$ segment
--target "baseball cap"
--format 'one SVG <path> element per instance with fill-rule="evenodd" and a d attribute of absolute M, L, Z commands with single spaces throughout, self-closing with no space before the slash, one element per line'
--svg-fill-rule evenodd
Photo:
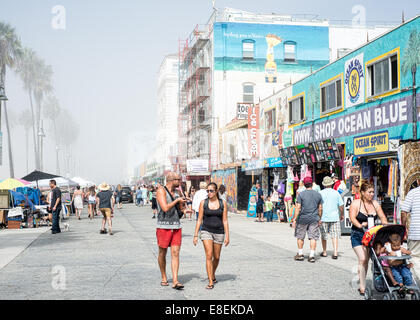
<path fill-rule="evenodd" d="M 305 177 L 303 181 L 304 184 L 312 184 L 313 182 L 312 178 L 310 177 Z"/>

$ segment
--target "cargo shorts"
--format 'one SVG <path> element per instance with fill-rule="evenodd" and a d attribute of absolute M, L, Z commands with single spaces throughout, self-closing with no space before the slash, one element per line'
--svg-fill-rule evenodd
<path fill-rule="evenodd" d="M 308 235 L 308 239 L 311 240 L 318 240 L 320 237 L 320 231 L 318 222 L 315 222 L 311 224 L 304 224 L 296 223 L 295 234 L 294 234 L 297 239 L 299 239 L 304 240 L 307 233 Z"/>

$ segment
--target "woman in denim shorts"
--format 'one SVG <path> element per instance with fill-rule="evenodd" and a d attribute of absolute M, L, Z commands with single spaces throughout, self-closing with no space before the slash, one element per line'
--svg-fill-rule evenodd
<path fill-rule="evenodd" d="M 198 221 L 197 221 L 193 240 L 193 244 L 196 245 L 198 240 L 198 233 L 201 225 L 201 239 L 203 243 L 206 256 L 206 267 L 209 283 L 206 287 L 206 289 L 213 289 L 216 282 L 215 273 L 219 263 L 221 251 L 223 243 L 227 246 L 229 243 L 229 231 L 227 215 L 227 206 L 226 201 L 219 199 L 217 185 L 212 182 L 207 187 L 208 198 L 200 202 Z"/>
<path fill-rule="evenodd" d="M 369 253 L 368 248 L 362 245 L 362 241 L 364 233 L 364 228 L 368 228 L 368 217 L 379 217 L 383 225 L 387 225 L 387 219 L 381 207 L 377 201 L 373 200 L 374 194 L 374 186 L 366 181 L 361 184 L 360 191 L 361 199 L 355 199 L 352 203 L 349 209 L 349 215 L 352 223 L 351 240 L 352 247 L 358 258 L 358 273 L 360 282 L 358 291 L 360 295 L 365 296 L 366 276 L 369 260 Z"/>

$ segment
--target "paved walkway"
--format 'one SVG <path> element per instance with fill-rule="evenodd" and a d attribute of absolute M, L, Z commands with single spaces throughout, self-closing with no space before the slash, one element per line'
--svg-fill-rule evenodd
<path fill-rule="evenodd" d="M 313 299 L 361 299 L 357 293 L 357 275 L 354 269 L 357 265 L 356 258 L 350 246 L 350 240 L 347 235 L 340 240 L 339 260 L 331 260 L 331 250 L 327 258 L 319 258 L 320 247 L 317 251 L 318 256 L 315 264 L 294 261 L 296 246 L 292 228 L 285 224 L 273 223 L 257 223 L 245 216 L 230 214 L 231 244 L 227 247 L 223 247 L 220 265 L 217 272 L 218 282 L 213 290 L 205 290 L 207 282 L 204 251 L 201 242 L 195 248 L 192 243 L 195 221 L 183 220 L 183 239 L 179 279 L 185 286 L 185 290 L 179 291 L 160 286 L 160 273 L 158 268 L 155 229 L 156 220 L 152 217 L 150 206 L 140 208 L 125 204 L 122 210 L 116 210 L 114 221 L 113 236 L 99 234 L 101 217 L 89 222 L 85 211 L 81 221 L 70 218 L 70 230 L 53 236 L 47 228 L 0 231 L 0 238 L 3 252 L 9 252 L 0 269 L 0 284 L 1 298 L 14 299 L 212 299 L 220 300 L 227 299 L 284 299 L 288 300 Z M 170 282 L 170 257 L 168 253 L 167 269 Z M 305 256 L 309 251 L 309 244 L 305 243 Z M 4 248 L 4 243 L 12 245 Z"/>

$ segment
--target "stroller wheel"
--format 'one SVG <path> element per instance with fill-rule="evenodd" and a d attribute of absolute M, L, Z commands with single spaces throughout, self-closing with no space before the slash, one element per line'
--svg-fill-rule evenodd
<path fill-rule="evenodd" d="M 418 291 L 415 291 L 413 295 L 412 293 L 411 300 L 420 300 L 420 296 Z"/>
<path fill-rule="evenodd" d="M 385 295 L 384 293 L 383 300 L 391 300 L 391 294 L 390 293 L 386 293 Z"/>
<path fill-rule="evenodd" d="M 372 293 L 370 289 L 371 288 L 366 287 L 365 290 L 365 294 L 364 296 L 365 300 L 371 300 L 372 298 Z"/>
<path fill-rule="evenodd" d="M 399 293 L 395 292 L 393 292 L 392 295 L 391 300 L 399 300 L 400 297 L 402 298 Z"/>

